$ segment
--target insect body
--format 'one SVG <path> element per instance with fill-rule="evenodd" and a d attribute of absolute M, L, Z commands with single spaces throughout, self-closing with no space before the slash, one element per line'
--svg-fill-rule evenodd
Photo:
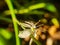
<path fill-rule="evenodd" d="M 40 21 L 36 22 L 38 23 L 29 22 L 25 21 L 25 23 L 23 23 L 25 28 L 27 28 L 25 30 L 21 31 L 20 31 L 18 36 L 21 38 L 25 38 L 25 40 L 28 36 L 29 38 L 31 34 L 33 35 L 36 40 L 39 40 L 39 37 L 41 37 L 41 32 L 43 31 L 41 27 L 45 24 L 40 24 Z M 33 40 L 32 37 L 29 43 L 29 45 L 32 45 Z M 44 35 L 43 34 L 43 36 L 44 36 Z"/>

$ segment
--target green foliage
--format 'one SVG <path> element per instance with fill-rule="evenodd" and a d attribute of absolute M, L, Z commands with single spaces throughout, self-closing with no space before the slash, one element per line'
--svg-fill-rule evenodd
<path fill-rule="evenodd" d="M 44 3 L 39 3 L 34 5 L 33 5 L 29 7 L 29 10 L 40 9 L 38 8 L 43 8 L 47 5 Z"/>
<path fill-rule="evenodd" d="M 7 17 L 0 16 L 0 20 L 1 20 L 11 23 L 13 21 L 9 18 L 5 18 Z"/>
<path fill-rule="evenodd" d="M 0 35 L 1 35 L 6 39 L 10 39 L 12 36 L 11 32 L 7 31 L 7 30 L 2 28 L 1 30 L 0 28 Z"/>
<path fill-rule="evenodd" d="M 45 10 L 48 10 L 49 12 L 51 12 L 55 14 L 57 13 L 57 10 L 56 7 L 53 4 L 50 3 L 49 5 L 48 3 L 44 3 L 44 2 L 41 3 L 36 3 L 37 4 L 30 5 L 26 7 L 25 6 L 22 6 L 19 4 L 17 0 L 5 0 L 6 4 L 8 5 L 9 10 L 5 10 L 2 15 L 0 16 L 0 20 L 2 20 L 8 22 L 8 23 L 13 23 L 14 31 L 15 32 L 15 37 L 16 37 L 16 45 L 21 45 L 21 41 L 19 40 L 18 33 L 19 33 L 18 25 L 22 27 L 22 29 L 26 29 L 24 28 L 24 24 L 17 20 L 17 18 L 16 18 L 16 14 L 22 14 L 24 15 L 27 16 L 27 15 L 36 14 L 36 15 L 40 15 L 40 18 L 45 12 L 44 10 L 42 11 L 40 9 L 45 9 Z M 0 28 L 0 45 L 5 45 L 6 42 L 5 41 L 2 37 L 4 37 L 6 40 L 10 40 L 13 34 L 5 29 L 3 28 Z M 55 25 L 57 26 L 59 26 L 59 23 L 58 20 L 56 18 L 52 18 L 51 22 Z M 34 37 L 32 36 L 33 39 L 34 41 L 37 45 L 41 45 L 40 42 L 34 39 Z M 7 18 L 5 16 L 11 15 L 12 19 L 9 18 Z M 17 7 L 17 9 L 14 9 L 13 3 Z M 43 21 L 48 22 L 46 20 Z M 30 3 L 27 1 L 27 3 Z M 43 0 L 41 0 L 42 2 Z M 39 1 L 40 1 L 40 0 Z M 16 1 L 17 1 L 17 2 Z M 39 11 L 38 11 L 39 10 Z M 52 16 L 52 15 L 51 15 Z"/>
<path fill-rule="evenodd" d="M 11 0 L 5 0 L 5 1 L 7 4 L 11 13 L 11 15 L 14 27 L 15 34 L 16 40 L 16 45 L 20 45 L 20 41 L 18 35 L 18 26 L 16 22 L 16 18 L 15 14 L 13 10 L 14 10 Z"/>
<path fill-rule="evenodd" d="M 57 12 L 57 11 L 56 7 L 52 4 L 47 4 L 46 9 L 52 12 Z"/>
<path fill-rule="evenodd" d="M 56 18 L 52 18 L 51 22 L 52 20 L 52 22 L 55 26 L 59 27 L 59 23 L 57 19 Z"/>
<path fill-rule="evenodd" d="M 1 37 L 1 34 L 0 36 L 0 45 L 6 45 L 6 43 L 4 39 L 4 38 Z"/>

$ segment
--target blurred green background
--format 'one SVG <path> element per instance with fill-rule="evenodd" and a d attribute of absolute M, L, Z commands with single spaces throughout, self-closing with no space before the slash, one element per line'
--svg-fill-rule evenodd
<path fill-rule="evenodd" d="M 49 16 L 57 18 L 60 23 L 60 17 L 59 19 L 60 15 L 60 4 L 59 0 L 11 0 L 13 6 L 16 16 L 16 17 L 19 21 L 30 20 L 37 21 L 42 18 L 45 18 L 42 16 L 46 13 L 51 13 L 51 15 Z M 5 1 L 6 0 L 0 0 L 0 45 L 16 45 L 15 33 L 13 27 L 11 16 L 11 14 L 7 5 Z M 16 9 L 16 10 L 15 11 L 15 9 Z M 21 39 L 20 38 L 20 40 L 21 40 Z"/>

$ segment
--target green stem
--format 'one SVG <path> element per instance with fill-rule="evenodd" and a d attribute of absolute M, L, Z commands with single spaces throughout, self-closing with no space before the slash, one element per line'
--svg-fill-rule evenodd
<path fill-rule="evenodd" d="M 36 44 L 38 45 L 42 45 L 39 41 L 35 39 L 33 35 L 31 35 L 31 37 Z"/>
<path fill-rule="evenodd" d="M 13 21 L 9 18 L 5 18 L 7 17 L 0 16 L 0 20 L 7 21 L 5 22 L 11 23 Z M 24 24 L 20 22 L 16 19 L 15 19 L 17 24 L 21 26 L 23 30 L 24 29 L 25 29 L 23 26 Z"/>
<path fill-rule="evenodd" d="M 5 22 L 11 23 L 13 21 L 9 18 L 5 18 L 7 17 L 0 16 L 0 20 L 7 21 Z"/>
<path fill-rule="evenodd" d="M 32 5 L 28 7 L 17 11 L 15 8 L 14 13 L 16 14 L 21 14 L 28 13 L 33 10 L 43 8 L 46 6 L 46 3 L 37 3 L 39 4 Z M 8 10 L 3 13 L 7 15 L 11 13 L 10 12 L 9 10 Z M 32 12 L 35 14 L 37 12 Z M 8 12 L 9 12 L 9 13 L 5 13 Z M 40 13 L 40 12 L 39 11 L 39 13 Z"/>
<path fill-rule="evenodd" d="M 21 22 L 19 22 L 16 18 L 16 23 L 21 26 L 24 31 L 25 29 L 26 28 L 22 25 L 25 25 Z"/>
<path fill-rule="evenodd" d="M 10 0 L 5 0 L 5 1 L 7 4 L 10 10 L 12 19 L 14 26 L 15 33 L 16 39 L 16 45 L 20 45 L 20 42 L 18 36 L 18 26 L 16 22 L 16 17 L 14 11 L 13 6 Z"/>

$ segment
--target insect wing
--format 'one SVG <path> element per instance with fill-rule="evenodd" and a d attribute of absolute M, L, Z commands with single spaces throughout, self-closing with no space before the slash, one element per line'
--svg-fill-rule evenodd
<path fill-rule="evenodd" d="M 20 31 L 19 35 L 17 35 L 21 38 L 25 38 L 30 36 L 31 32 L 28 30 L 23 30 L 25 31 Z"/>

